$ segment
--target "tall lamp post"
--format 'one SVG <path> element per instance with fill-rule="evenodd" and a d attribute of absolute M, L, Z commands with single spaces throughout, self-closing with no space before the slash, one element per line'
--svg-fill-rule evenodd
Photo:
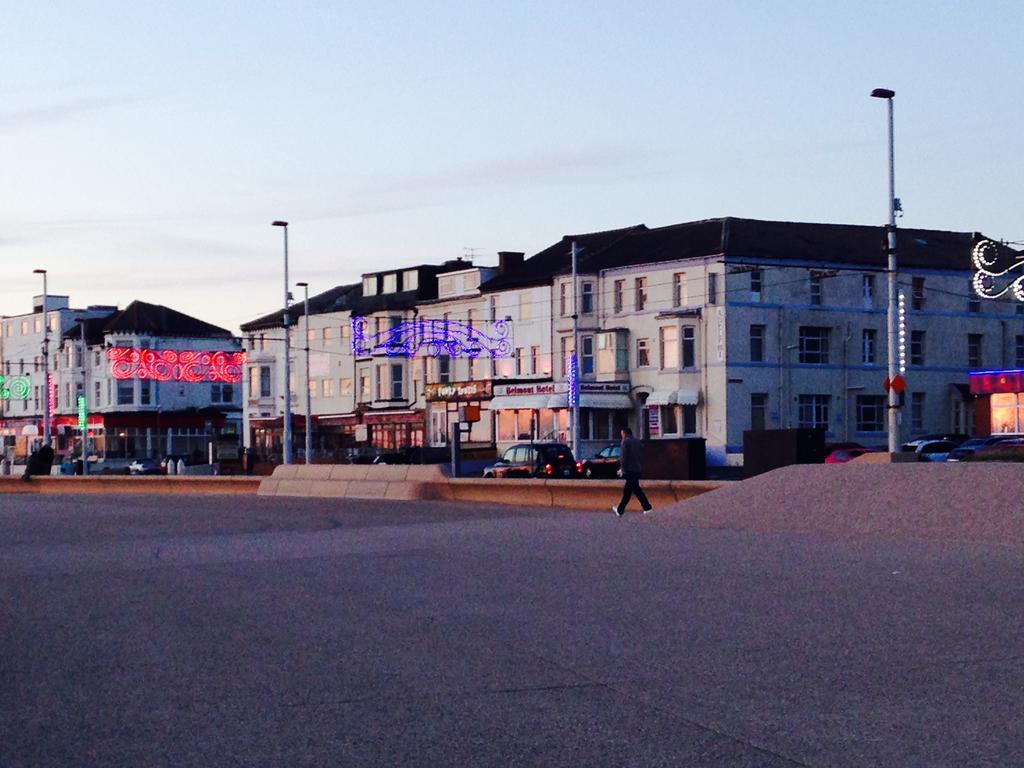
<path fill-rule="evenodd" d="M 48 303 L 47 270 L 43 269 L 34 269 L 33 274 L 42 274 L 43 284 L 42 311 L 43 331 L 42 349 L 44 380 L 44 395 L 43 400 L 44 408 L 43 431 L 43 445 L 51 445 L 50 381 L 48 352 L 49 342 L 49 326 L 47 308 Z"/>
<path fill-rule="evenodd" d="M 290 371 L 290 322 L 289 311 L 291 294 L 289 290 L 288 265 L 288 222 L 277 220 L 272 222 L 272 226 L 283 228 L 284 238 L 284 306 L 283 317 L 284 339 L 284 402 L 283 425 L 283 464 L 292 464 L 292 433 L 291 410 Z"/>
<path fill-rule="evenodd" d="M 898 204 L 895 194 L 894 171 L 894 128 L 893 105 L 894 91 L 882 88 L 876 88 L 871 93 L 871 97 L 883 99 L 887 102 L 888 126 L 888 207 L 889 219 L 887 227 L 887 253 L 888 257 L 887 274 L 888 299 L 887 304 L 887 343 L 888 361 L 887 370 L 889 383 L 894 382 L 898 373 L 897 360 L 897 296 L 896 227 L 895 216 Z M 888 393 L 888 449 L 891 454 L 900 450 L 899 397 L 895 386 L 890 386 Z"/>
<path fill-rule="evenodd" d="M 299 282 L 295 285 L 304 289 L 304 308 L 306 337 L 304 350 L 305 354 L 305 458 L 305 464 L 312 464 L 313 450 L 311 404 L 310 371 L 310 323 L 308 282 Z"/>

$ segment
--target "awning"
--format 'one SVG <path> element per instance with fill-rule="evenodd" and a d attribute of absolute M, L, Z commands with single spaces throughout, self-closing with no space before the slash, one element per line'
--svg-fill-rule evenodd
<path fill-rule="evenodd" d="M 656 390 L 649 395 L 646 401 L 646 406 L 659 406 L 670 405 L 674 403 L 676 394 L 675 390 Z"/>
<path fill-rule="evenodd" d="M 548 395 L 537 395 L 515 396 L 502 395 L 494 397 L 490 402 L 490 410 L 497 410 L 520 409 L 543 409 L 552 407 L 549 403 L 552 397 Z"/>
<path fill-rule="evenodd" d="M 399 424 L 421 424 L 425 422 L 425 417 L 424 412 L 411 410 L 380 410 L 378 411 L 368 411 L 363 414 L 363 422 L 368 425 Z"/>
<path fill-rule="evenodd" d="M 695 405 L 699 404 L 700 394 L 699 390 L 679 389 L 676 393 L 675 403 L 681 405 Z"/>

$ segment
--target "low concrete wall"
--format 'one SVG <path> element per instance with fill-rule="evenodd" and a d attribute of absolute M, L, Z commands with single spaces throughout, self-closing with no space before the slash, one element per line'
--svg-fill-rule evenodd
<path fill-rule="evenodd" d="M 33 476 L 28 483 L 18 476 L 0 476 L 0 493 L 93 494 L 125 493 L 130 494 L 178 494 L 182 495 L 211 494 L 254 494 L 257 490 L 261 478 L 238 476 L 197 477 L 181 476 L 161 476 L 100 475 L 96 476 Z"/>
<path fill-rule="evenodd" d="M 450 479 L 435 465 L 283 465 L 276 468 L 273 475 L 260 483 L 259 495 L 335 498 L 446 499 L 461 501 L 579 509 L 607 510 L 621 498 L 622 480 Z M 719 487 L 716 482 L 651 480 L 641 483 L 653 506 L 663 507 Z M 631 505 L 640 508 L 634 500 Z"/>

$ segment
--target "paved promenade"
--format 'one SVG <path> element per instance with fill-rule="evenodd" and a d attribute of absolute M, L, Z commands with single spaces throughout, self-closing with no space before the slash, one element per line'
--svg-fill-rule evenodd
<path fill-rule="evenodd" d="M 1024 766 L 1024 549 L 1006 544 L 866 535 L 738 529 L 725 516 L 703 528 L 670 511 L 648 517 L 448 504 L 237 497 L 118 497 L 0 496 L 0 767 L 274 766 L 684 766 L 899 766 Z"/>

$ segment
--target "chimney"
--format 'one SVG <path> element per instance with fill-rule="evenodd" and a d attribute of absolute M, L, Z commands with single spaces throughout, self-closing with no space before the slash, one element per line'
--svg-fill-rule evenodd
<path fill-rule="evenodd" d="M 504 274 L 515 270 L 523 265 L 524 261 L 524 252 L 502 251 L 498 253 L 498 270 L 499 274 Z"/>

